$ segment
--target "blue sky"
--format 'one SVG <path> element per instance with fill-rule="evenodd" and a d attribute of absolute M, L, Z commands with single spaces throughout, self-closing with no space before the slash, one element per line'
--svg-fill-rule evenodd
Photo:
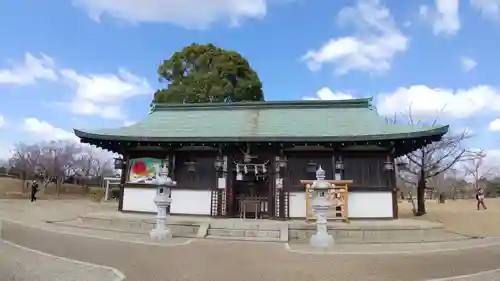
<path fill-rule="evenodd" d="M 71 128 L 114 127 L 132 123 L 146 116 L 153 91 L 160 86 L 156 73 L 157 65 L 176 51 L 191 43 L 213 43 L 220 47 L 238 51 L 245 56 L 263 81 L 266 100 L 293 100 L 307 98 L 335 99 L 372 96 L 381 116 L 407 111 L 410 106 L 413 114 L 422 120 L 433 120 L 439 113 L 442 123 L 451 123 L 453 130 L 471 130 L 475 136 L 466 143 L 471 147 L 482 148 L 499 155 L 500 119 L 500 90 L 497 77 L 500 43 L 500 0 L 426 0 L 418 1 L 382 0 L 210 0 L 86 0 L 62 1 L 11 0 L 0 2 L 0 93 L 4 101 L 0 104 L 0 146 L 4 156 L 14 142 L 59 138 L 72 138 Z"/>

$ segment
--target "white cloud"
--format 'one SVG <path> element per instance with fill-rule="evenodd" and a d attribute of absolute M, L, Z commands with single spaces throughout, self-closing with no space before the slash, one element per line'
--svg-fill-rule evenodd
<path fill-rule="evenodd" d="M 499 132 L 500 130 L 500 118 L 496 119 L 490 122 L 488 128 L 490 131 Z"/>
<path fill-rule="evenodd" d="M 10 144 L 0 139 L 0 166 L 2 165 L 2 161 L 4 161 L 6 160 L 10 157 L 12 148 L 12 144 Z M 5 129 L 5 123 L 6 125 L 5 117 L 2 115 L 0 115 L 0 132 Z"/>
<path fill-rule="evenodd" d="M 341 24 L 352 23 L 357 27 L 358 31 L 356 34 L 350 36 L 334 38 L 330 40 L 317 50 L 310 50 L 303 57 L 311 71 L 316 71 L 321 69 L 325 63 L 334 65 L 336 74 L 340 75 L 353 71 L 376 72 L 385 71 L 390 69 L 392 60 L 397 53 L 403 52 L 408 48 L 409 39 L 397 28 L 393 18 L 388 8 L 381 5 L 378 0 L 359 0 L 356 6 L 344 8 L 339 12 L 338 17 Z"/>
<path fill-rule="evenodd" d="M 34 118 L 25 118 L 23 124 L 23 129 L 27 132 L 31 134 L 36 136 L 40 140 L 63 140 L 78 141 L 78 138 L 72 133 L 60 128 L 54 126 L 45 121 Z"/>
<path fill-rule="evenodd" d="M 76 99 L 67 103 L 61 103 L 61 105 L 66 106 L 73 114 L 89 116 L 99 116 L 106 119 L 122 119 L 125 117 L 121 109 L 120 105 L 109 105 L 97 104 L 90 101 Z"/>
<path fill-rule="evenodd" d="M 499 20 L 500 18 L 500 0 L 470 0 L 471 5 L 476 9 L 481 12 L 482 16 L 489 19 L 495 20 Z"/>
<path fill-rule="evenodd" d="M 391 93 L 383 93 L 378 95 L 377 104 L 378 111 L 384 115 L 390 115 L 407 111 L 410 106 L 413 114 L 420 116 L 435 117 L 439 114 L 441 117 L 456 118 L 467 118 L 480 113 L 500 111 L 500 90 L 489 86 L 478 86 L 468 89 L 460 89 L 456 90 L 437 88 L 433 88 L 423 85 L 416 85 L 406 88 L 402 87 Z"/>
<path fill-rule="evenodd" d="M 3 142 L 0 142 L 0 165 L 2 164 L 1 162 L 3 161 L 7 161 L 12 155 L 13 146 L 14 145 Z"/>
<path fill-rule="evenodd" d="M 428 7 L 424 5 L 420 6 L 419 13 L 422 19 L 426 20 L 431 22 L 433 29 L 433 33 L 436 35 L 452 35 L 456 34 L 459 30 L 461 26 L 459 15 L 459 0 L 435 0 L 436 7 L 435 10 Z"/>
<path fill-rule="evenodd" d="M 401 87 L 392 92 L 379 93 L 375 96 L 376 108 L 381 115 L 390 116 L 401 113 L 406 113 L 411 109 L 412 116 L 431 118 L 441 117 L 455 119 L 465 119 L 479 114 L 500 112 L 500 90 L 491 86 L 482 85 L 467 89 L 459 89 L 431 88 L 425 85 L 414 85 L 409 87 Z M 350 94 L 343 92 L 335 92 L 327 87 L 323 87 L 317 92 L 315 96 L 307 96 L 302 99 L 309 100 L 339 100 L 357 98 Z M 498 122 L 500 132 L 500 118 Z"/>
<path fill-rule="evenodd" d="M 214 23 L 221 21 L 229 22 L 232 26 L 239 25 L 242 19 L 249 18 L 263 18 L 266 14 L 269 0 L 168 0 L 123 0 L 119 1 L 111 0 L 74 0 L 73 2 L 76 6 L 85 10 L 90 18 L 96 22 L 100 22 L 103 16 L 106 15 L 133 23 L 146 22 L 166 22 L 171 23 L 188 28 L 205 28 Z"/>
<path fill-rule="evenodd" d="M 79 153 L 93 153 L 95 157 L 100 158 L 104 160 L 108 160 L 113 157 L 117 157 L 117 154 L 86 144 L 80 144 L 79 139 L 73 133 L 57 127 L 45 121 L 33 117 L 29 118 L 25 118 L 20 124 L 20 128 L 26 133 L 20 136 L 28 137 L 26 139 L 17 141 L 28 143 L 51 141 L 69 141 L 84 149 L 84 150 Z M 2 160 L 5 161 L 11 157 L 15 148 L 14 144 L 0 140 L 0 166 Z"/>
<path fill-rule="evenodd" d="M 124 124 L 124 126 L 131 126 L 137 123 L 135 122 L 137 121 L 125 121 Z"/>
<path fill-rule="evenodd" d="M 70 102 L 61 102 L 55 103 L 68 108 L 73 114 L 92 116 L 98 116 L 109 119 L 122 119 L 124 118 L 121 108 L 123 101 L 137 95 L 148 94 L 152 94 L 153 90 L 146 79 L 135 75 L 124 69 L 119 69 L 117 74 L 81 74 L 72 69 L 61 69 L 56 66 L 54 60 L 45 54 L 41 54 L 38 58 L 26 52 L 23 63 L 14 63 L 12 67 L 7 69 L 0 69 L 0 83 L 15 84 L 23 85 L 36 83 L 39 80 L 61 81 L 67 84 L 75 90 L 75 95 Z"/>
<path fill-rule="evenodd" d="M 477 62 L 473 59 L 469 57 L 463 57 L 461 58 L 461 62 L 462 70 L 465 72 L 469 72 L 477 66 Z"/>
<path fill-rule="evenodd" d="M 153 90 L 147 80 L 139 77 L 123 69 L 119 70 L 118 74 L 91 74 L 85 75 L 77 73 L 75 70 L 67 69 L 60 70 L 62 76 L 69 85 L 75 89 L 75 97 L 70 103 L 63 103 L 75 114 L 92 116 L 99 116 L 110 119 L 122 119 L 124 116 L 121 110 L 121 103 L 125 100 L 138 95 L 152 94 Z"/>
<path fill-rule="evenodd" d="M 13 84 L 24 85 L 33 84 L 39 80 L 46 80 L 53 81 L 57 80 L 57 76 L 53 69 L 54 69 L 54 62 L 52 58 L 44 54 L 40 54 L 39 57 L 34 56 L 30 53 L 25 53 L 23 62 L 13 62 L 10 68 L 0 69 L 0 84 Z"/>
<path fill-rule="evenodd" d="M 351 99 L 355 98 L 351 95 L 346 93 L 340 92 L 333 93 L 328 87 L 324 87 L 317 91 L 315 96 L 311 97 L 305 97 L 302 99 L 307 100 L 340 100 Z"/>

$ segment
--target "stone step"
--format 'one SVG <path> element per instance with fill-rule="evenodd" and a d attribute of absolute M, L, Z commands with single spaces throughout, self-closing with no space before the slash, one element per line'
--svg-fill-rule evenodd
<path fill-rule="evenodd" d="M 446 231 L 445 229 L 428 229 L 424 230 L 361 230 L 357 231 L 353 230 L 329 230 L 328 233 L 333 236 L 337 243 L 348 244 L 371 243 L 412 243 L 433 242 L 454 241 L 467 239 L 470 238 L 461 235 Z M 289 236 L 291 241 L 303 242 L 307 242 L 316 231 L 310 230 L 299 230 L 295 229 L 289 231 Z"/>
<path fill-rule="evenodd" d="M 213 229 L 211 225 L 207 232 L 207 236 L 230 237 L 238 237 L 261 238 L 265 238 L 280 239 L 280 230 L 266 230 L 244 229 L 218 228 L 214 228 Z"/>
<path fill-rule="evenodd" d="M 249 219 L 245 220 L 214 220 L 210 222 L 210 227 L 216 229 L 236 229 L 257 230 L 280 231 L 283 224 L 275 221 L 267 220 L 254 220 Z"/>
<path fill-rule="evenodd" d="M 279 238 L 263 237 L 246 237 L 226 236 L 220 236 L 208 235 L 204 238 L 207 239 L 220 240 L 239 241 L 246 241 L 265 242 L 282 242 Z"/>
<path fill-rule="evenodd" d="M 89 229 L 102 230 L 108 231 L 129 233 L 142 234 L 147 234 L 153 229 L 154 225 L 153 223 L 136 221 L 112 220 L 91 220 L 75 219 L 77 220 L 67 221 L 52 222 L 52 223 L 60 225 Z M 168 224 L 172 232 L 173 236 L 178 237 L 196 237 L 199 229 L 199 225 Z"/>

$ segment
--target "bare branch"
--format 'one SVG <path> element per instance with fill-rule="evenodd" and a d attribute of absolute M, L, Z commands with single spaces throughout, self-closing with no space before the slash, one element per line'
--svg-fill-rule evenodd
<path fill-rule="evenodd" d="M 462 146 L 462 142 L 469 137 L 466 131 L 457 134 L 449 133 L 443 137 L 441 141 L 431 143 L 419 150 L 410 153 L 399 159 L 399 161 L 407 163 L 407 168 L 405 171 L 401 171 L 398 173 L 410 174 L 415 175 L 414 180 L 417 181 L 423 169 L 424 179 L 430 179 L 437 176 L 457 165 L 458 163 L 470 160 L 474 157 L 469 151 Z M 407 112 L 407 118 L 410 125 L 418 125 L 422 123 L 413 117 L 412 111 L 410 106 Z M 438 115 L 431 123 L 434 127 L 438 123 L 440 116 L 444 111 L 443 107 Z"/>

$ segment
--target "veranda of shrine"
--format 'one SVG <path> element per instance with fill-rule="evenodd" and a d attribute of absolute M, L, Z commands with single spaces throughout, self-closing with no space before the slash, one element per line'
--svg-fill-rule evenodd
<path fill-rule="evenodd" d="M 372 108 L 371 99 L 354 99 L 331 101 L 284 101 L 186 104 L 170 105 L 160 104 L 152 105 L 149 115 L 144 119 L 131 126 L 110 129 L 90 130 L 74 130 L 81 142 L 91 144 L 120 154 L 124 157 L 118 163 L 123 170 L 120 187 L 119 210 L 123 212 L 135 212 L 156 213 L 156 207 L 152 201 L 156 193 L 156 186 L 150 183 L 134 181 L 131 176 L 131 164 L 138 159 L 155 159 L 168 167 L 169 176 L 178 183 L 171 191 L 172 203 L 169 210 L 171 214 L 196 215 L 218 217 L 239 217 L 244 216 L 273 219 L 303 218 L 308 216 L 308 193 L 302 180 L 315 180 L 315 172 L 320 167 L 326 171 L 326 178 L 346 187 L 345 216 L 350 219 L 363 218 L 397 219 L 397 192 L 394 159 L 440 139 L 448 130 L 448 126 L 421 126 L 390 124 Z M 258 203 L 251 214 L 246 213 L 246 201 Z"/>

